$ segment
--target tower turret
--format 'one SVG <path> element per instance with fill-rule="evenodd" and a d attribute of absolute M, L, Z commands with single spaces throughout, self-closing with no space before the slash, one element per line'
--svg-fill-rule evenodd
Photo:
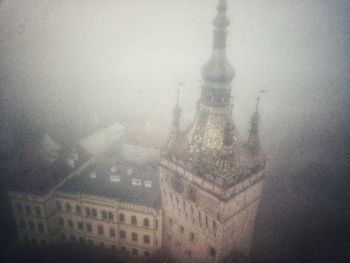
<path fill-rule="evenodd" d="M 174 107 L 173 108 L 173 117 L 172 124 L 168 139 L 167 146 L 167 150 L 171 151 L 176 149 L 175 148 L 178 143 L 178 142 L 180 135 L 180 123 L 181 113 L 181 109 L 179 105 L 179 100 L 180 90 L 177 90 L 177 94 L 176 103 Z"/>
<path fill-rule="evenodd" d="M 248 139 L 247 142 L 249 152 L 253 155 L 254 155 L 258 154 L 261 150 L 259 137 L 258 130 L 259 123 L 260 117 L 258 109 L 259 109 L 259 103 L 260 99 L 259 97 L 257 98 L 256 111 L 252 114 L 251 119 L 251 126 Z"/>

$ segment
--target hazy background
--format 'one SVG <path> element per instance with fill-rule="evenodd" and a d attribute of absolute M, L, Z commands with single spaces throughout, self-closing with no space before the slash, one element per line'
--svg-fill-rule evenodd
<path fill-rule="evenodd" d="M 171 121 L 171 111 L 175 102 L 176 88 L 181 90 L 180 103 L 183 109 L 183 124 L 187 124 L 192 118 L 199 95 L 201 82 L 200 69 L 210 56 L 212 40 L 212 20 L 215 15 L 217 0 L 65 0 L 27 1 L 2 0 L 0 4 L 0 34 L 1 146 L 11 148 L 8 132 L 24 119 L 38 123 L 48 130 L 61 131 L 82 129 L 96 118 L 119 121 L 152 144 L 158 146 L 164 141 Z M 338 256 L 345 253 L 341 245 L 349 247 L 348 229 L 350 204 L 348 163 L 349 127 L 350 39 L 350 1 L 346 0 L 245 0 L 228 0 L 228 15 L 231 21 L 228 37 L 228 57 L 236 72 L 234 82 L 234 118 L 242 136 L 247 136 L 249 118 L 255 107 L 255 99 L 260 89 L 268 90 L 261 102 L 261 133 L 262 143 L 269 157 L 268 181 L 258 222 L 256 254 L 263 260 L 273 256 L 287 259 L 306 248 L 302 244 L 316 243 L 315 255 L 335 250 Z M 330 244 L 327 229 L 331 229 L 335 240 Z M 303 262 L 292 258 L 290 262 Z"/>

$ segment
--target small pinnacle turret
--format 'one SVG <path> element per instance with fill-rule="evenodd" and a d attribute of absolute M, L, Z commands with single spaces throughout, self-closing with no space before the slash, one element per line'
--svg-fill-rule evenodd
<path fill-rule="evenodd" d="M 259 109 L 260 97 L 258 97 L 257 100 L 256 109 L 254 113 L 252 114 L 251 119 L 251 126 L 248 139 L 247 142 L 249 152 L 253 155 L 257 155 L 260 151 L 261 153 L 261 149 L 258 131 L 259 125 L 260 116 L 259 113 Z"/>
<path fill-rule="evenodd" d="M 173 109 L 173 118 L 172 125 L 169 136 L 168 141 L 168 147 L 170 147 L 175 146 L 179 138 L 180 132 L 180 125 L 181 109 L 179 105 L 179 98 L 180 92 L 181 91 L 177 90 L 177 95 L 176 104 Z"/>

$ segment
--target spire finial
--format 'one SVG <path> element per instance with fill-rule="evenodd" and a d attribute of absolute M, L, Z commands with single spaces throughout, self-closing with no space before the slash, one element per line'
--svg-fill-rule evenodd
<path fill-rule="evenodd" d="M 214 49 L 225 49 L 226 47 L 226 35 L 227 33 L 226 28 L 230 23 L 229 19 L 227 17 L 226 13 L 228 8 L 227 7 L 226 0 L 219 0 L 219 2 L 217 8 L 217 14 L 213 21 L 214 31 L 214 40 L 213 45 Z"/>
<path fill-rule="evenodd" d="M 213 34 L 213 45 L 211 57 L 207 63 L 202 69 L 202 76 L 204 80 L 202 88 L 202 97 L 201 99 L 204 104 L 216 106 L 229 106 L 229 99 L 232 88 L 230 84 L 235 74 L 234 70 L 227 59 L 226 52 L 226 39 L 227 31 L 226 29 L 230 22 L 227 16 L 227 5 L 226 0 L 219 0 L 217 7 L 217 13 L 212 23 L 214 27 Z"/>

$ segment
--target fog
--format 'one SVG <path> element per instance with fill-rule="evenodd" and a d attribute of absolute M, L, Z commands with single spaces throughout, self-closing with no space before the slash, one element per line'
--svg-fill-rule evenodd
<path fill-rule="evenodd" d="M 140 133 L 155 146 L 160 146 L 164 141 L 170 126 L 172 108 L 176 100 L 176 90 L 180 89 L 180 103 L 183 112 L 182 123 L 183 129 L 191 121 L 199 98 L 201 81 L 200 70 L 210 56 L 212 41 L 212 20 L 215 15 L 216 0 L 149 0 L 145 1 L 129 0 L 76 0 L 18 1 L 2 0 L 0 4 L 0 53 L 1 119 L 3 126 L 16 124 L 24 118 L 51 131 L 80 128 L 94 119 L 121 121 L 132 133 L 136 126 L 143 127 Z M 234 80 L 234 120 L 243 137 L 247 136 L 250 116 L 254 110 L 259 90 L 268 90 L 263 95 L 260 109 L 262 118 L 260 130 L 262 144 L 269 158 L 270 176 L 286 174 L 291 170 L 299 171 L 304 163 L 316 162 L 334 168 L 330 176 L 338 173 L 337 167 L 347 164 L 346 152 L 349 141 L 347 136 L 349 111 L 348 107 L 350 75 L 350 2 L 346 0 L 263 0 L 228 0 L 230 22 L 227 44 L 228 57 L 237 74 Z M 316 177 L 317 184 L 322 184 L 323 177 Z M 340 179 L 336 185 L 344 184 Z"/>

